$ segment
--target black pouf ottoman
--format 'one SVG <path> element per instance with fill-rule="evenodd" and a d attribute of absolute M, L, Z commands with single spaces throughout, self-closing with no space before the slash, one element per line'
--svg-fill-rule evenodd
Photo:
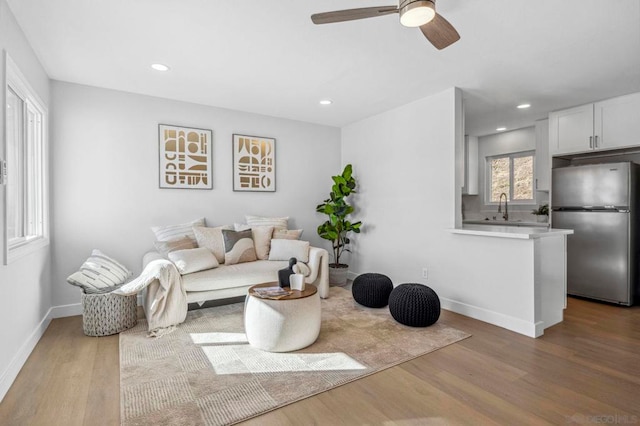
<path fill-rule="evenodd" d="M 356 302 L 364 306 L 374 308 L 379 308 L 384 307 L 388 304 L 389 296 L 393 289 L 393 283 L 387 276 L 377 273 L 362 274 L 355 278 L 352 285 L 352 294 Z"/>
<path fill-rule="evenodd" d="M 389 309 L 391 314 L 395 320 L 405 325 L 416 327 L 425 327 L 434 324 L 438 319 L 440 315 L 440 302 L 438 296 L 430 287 L 420 284 L 408 283 L 410 284 L 402 284 L 393 289 L 389 297 Z"/>

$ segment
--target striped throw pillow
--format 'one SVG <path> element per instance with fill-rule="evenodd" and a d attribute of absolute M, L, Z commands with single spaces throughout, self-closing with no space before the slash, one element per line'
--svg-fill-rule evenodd
<path fill-rule="evenodd" d="M 180 239 L 186 236 L 194 240 L 196 239 L 192 228 L 195 226 L 205 226 L 205 218 L 200 218 L 187 223 L 164 226 L 157 226 L 151 228 L 155 235 L 157 241 L 170 241 Z"/>
<path fill-rule="evenodd" d="M 277 230 L 282 229 L 284 230 L 288 229 L 288 221 L 289 217 L 263 217 L 247 215 L 245 217 L 247 225 L 252 228 L 258 226 L 273 226 Z"/>
<path fill-rule="evenodd" d="M 80 287 L 88 294 L 105 293 L 111 292 L 123 285 L 132 274 L 126 267 L 114 259 L 106 255 L 99 250 L 94 249 L 91 255 L 82 265 L 79 271 L 69 276 L 66 281 L 71 284 Z"/>

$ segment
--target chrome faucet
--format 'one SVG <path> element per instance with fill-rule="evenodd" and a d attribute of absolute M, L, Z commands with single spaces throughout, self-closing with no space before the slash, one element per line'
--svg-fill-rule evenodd
<path fill-rule="evenodd" d="M 508 198 L 506 194 L 507 193 L 501 193 L 500 196 L 498 211 L 498 213 L 502 213 L 501 202 L 502 204 L 502 198 L 504 195 L 505 201 L 505 210 L 503 215 L 503 219 L 506 221 L 508 221 L 508 204 L 507 200 Z"/>

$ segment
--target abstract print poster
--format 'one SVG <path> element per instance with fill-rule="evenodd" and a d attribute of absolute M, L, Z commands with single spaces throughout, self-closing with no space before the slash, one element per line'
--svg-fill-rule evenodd
<path fill-rule="evenodd" d="M 203 129 L 181 127 L 169 125 L 159 125 L 160 175 L 160 188 L 212 189 L 212 131 Z"/>
<path fill-rule="evenodd" d="M 261 137 L 233 134 L 233 191 L 250 191 L 271 192 L 275 192 L 275 139 Z"/>

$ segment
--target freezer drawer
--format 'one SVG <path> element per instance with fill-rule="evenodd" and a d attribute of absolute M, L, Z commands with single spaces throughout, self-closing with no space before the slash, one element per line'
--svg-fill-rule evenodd
<path fill-rule="evenodd" d="M 629 213 L 616 212 L 552 211 L 553 228 L 574 229 L 574 234 L 567 237 L 567 286 L 568 294 L 592 298 L 627 305 L 631 303 L 630 285 L 632 277 L 632 268 L 630 256 Z"/>

